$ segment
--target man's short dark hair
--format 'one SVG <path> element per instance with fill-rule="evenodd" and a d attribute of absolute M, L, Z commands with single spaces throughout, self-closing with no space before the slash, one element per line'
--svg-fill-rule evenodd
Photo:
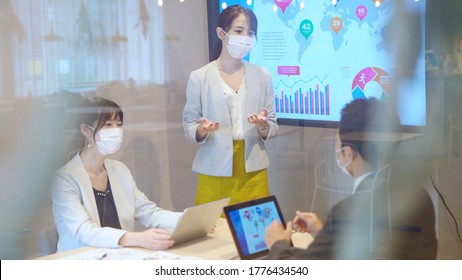
<path fill-rule="evenodd" d="M 376 98 L 369 98 L 367 99 L 357 99 L 352 101 L 343 108 L 341 112 L 341 118 L 339 128 L 339 134 L 342 146 L 351 146 L 365 160 L 375 168 L 377 167 L 376 165 L 379 147 L 388 150 L 393 146 L 394 148 L 399 141 L 387 141 L 384 139 L 376 139 L 372 141 L 364 135 L 376 132 L 395 133 L 400 133 L 400 122 L 395 110 L 390 103 L 377 100 Z"/>

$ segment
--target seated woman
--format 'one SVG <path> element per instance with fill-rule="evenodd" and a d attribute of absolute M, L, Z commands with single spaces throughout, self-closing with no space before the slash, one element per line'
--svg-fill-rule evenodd
<path fill-rule="evenodd" d="M 156 250 L 163 250 L 172 246 L 173 242 L 163 228 L 170 228 L 176 225 L 181 213 L 168 211 L 160 208 L 152 202 L 138 189 L 128 168 L 122 163 L 115 160 L 107 159 L 106 156 L 114 153 L 120 148 L 123 138 L 123 112 L 117 104 L 109 100 L 99 98 L 92 102 L 84 102 L 83 107 L 78 110 L 82 118 L 80 125 L 80 131 L 85 140 L 85 145 L 72 160 L 58 170 L 52 184 L 52 199 L 54 220 L 59 236 L 57 252 L 85 246 L 105 247 L 114 248 L 124 246 L 133 246 Z M 135 219 L 149 229 L 141 232 L 134 232 L 134 225 Z"/>

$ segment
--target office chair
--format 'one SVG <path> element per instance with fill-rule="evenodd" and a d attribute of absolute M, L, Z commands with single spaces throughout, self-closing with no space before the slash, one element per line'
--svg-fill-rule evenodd
<path fill-rule="evenodd" d="M 39 244 L 40 254 L 43 256 L 53 254 L 57 252 L 58 233 L 57 232 L 56 228 L 54 226 L 39 231 Z"/>
<path fill-rule="evenodd" d="M 344 175 L 338 167 L 335 159 L 336 155 L 335 148 L 335 141 L 331 140 L 327 141 L 323 141 L 317 144 L 316 149 L 315 184 L 315 188 L 311 204 L 310 212 L 313 212 L 319 189 L 320 190 L 328 192 L 328 204 L 329 210 L 339 201 L 353 194 L 353 190 L 354 178 Z M 389 187 L 391 170 L 391 165 L 387 164 L 377 170 L 372 180 L 370 188 L 360 191 L 356 191 L 356 193 L 370 193 L 370 241 L 369 246 L 371 254 L 373 252 L 374 228 L 374 195 L 377 189 L 384 186 L 387 193 L 387 210 L 389 233 L 389 238 L 392 239 L 392 223 L 391 216 L 390 193 Z M 332 230 L 332 219 L 329 219 L 329 229 Z M 333 199 L 332 195 L 336 195 L 335 200 Z"/>
<path fill-rule="evenodd" d="M 315 157 L 316 164 L 314 170 L 315 186 L 313 196 L 311 202 L 310 212 L 313 212 L 319 189 L 328 193 L 328 211 L 339 201 L 353 194 L 353 187 L 354 179 L 342 173 L 338 167 L 336 161 L 335 144 L 335 140 L 327 140 L 319 142 L 316 146 Z M 332 221 L 329 220 L 330 229 L 332 229 Z"/>
<path fill-rule="evenodd" d="M 452 155 L 452 143 L 453 135 L 454 131 L 459 132 L 459 158 L 462 159 L 462 123 L 458 115 L 453 114 L 449 116 L 450 130 L 449 140 L 448 155 L 448 163 L 451 159 Z"/>
<path fill-rule="evenodd" d="M 387 164 L 377 170 L 372 181 L 370 188 L 363 190 L 354 192 L 357 193 L 370 193 L 370 221 L 369 228 L 370 226 L 369 246 L 369 250 L 371 254 L 374 248 L 373 244 L 374 236 L 374 213 L 375 197 L 374 195 L 378 188 L 383 187 L 386 189 L 387 195 L 387 210 L 389 233 L 389 239 L 392 239 L 392 222 L 391 213 L 390 190 L 390 184 L 391 164 Z"/>

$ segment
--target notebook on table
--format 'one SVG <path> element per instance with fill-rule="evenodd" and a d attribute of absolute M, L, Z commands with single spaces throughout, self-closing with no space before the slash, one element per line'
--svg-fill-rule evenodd
<path fill-rule="evenodd" d="M 265 233 L 266 229 L 274 220 L 278 220 L 281 224 L 285 226 L 285 222 L 275 195 L 249 201 L 231 205 L 224 207 L 224 213 L 233 237 L 233 239 L 240 257 L 240 259 L 258 259 L 265 258 L 269 251 L 264 241 Z"/>
<path fill-rule="evenodd" d="M 175 245 L 177 245 L 189 241 L 206 236 L 211 230 L 216 223 L 223 211 L 223 207 L 229 204 L 230 198 L 225 198 L 223 199 L 195 206 L 185 209 L 175 228 L 169 230 L 170 232 L 170 238 L 175 241 Z"/>

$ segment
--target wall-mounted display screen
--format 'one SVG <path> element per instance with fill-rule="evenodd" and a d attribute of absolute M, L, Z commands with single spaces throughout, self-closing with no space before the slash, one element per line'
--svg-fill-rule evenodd
<path fill-rule="evenodd" d="M 251 62 L 267 68 L 272 74 L 275 96 L 274 104 L 279 123 L 284 124 L 327 127 L 337 125 L 342 107 L 353 99 L 369 97 L 375 97 L 386 102 L 392 97 L 397 66 L 394 55 L 385 38 L 389 33 L 388 28 L 397 10 L 396 1 L 348 0 L 251 0 L 209 0 L 209 21 L 210 49 L 214 45 L 217 39 L 215 28 L 218 15 L 228 5 L 239 4 L 254 11 L 258 20 L 257 42 L 247 59 Z M 425 56 L 423 47 L 415 50 L 419 53 L 414 79 L 400 83 L 398 103 L 398 111 L 402 125 L 412 127 L 422 127 L 426 125 Z M 422 13 L 421 30 L 424 35 L 425 1 L 412 1 L 400 8 L 411 9 L 413 13 Z M 425 39 L 422 35 L 422 46 Z"/>

